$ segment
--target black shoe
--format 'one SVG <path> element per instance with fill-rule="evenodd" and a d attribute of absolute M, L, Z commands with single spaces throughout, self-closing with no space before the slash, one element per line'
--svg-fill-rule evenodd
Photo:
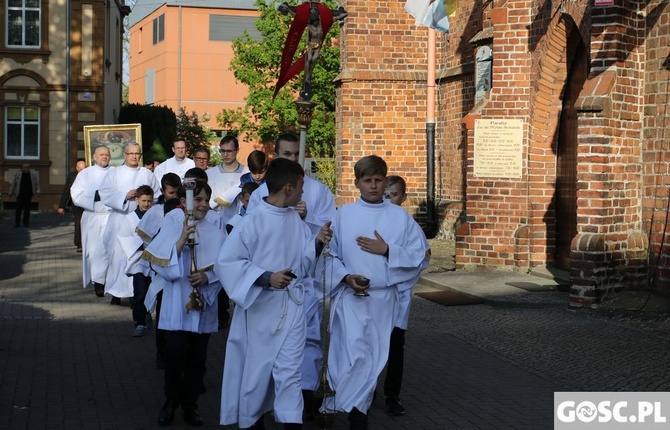
<path fill-rule="evenodd" d="M 349 414 L 348 419 L 350 426 L 350 430 L 369 430 L 368 423 L 368 416 L 354 407 Z"/>
<path fill-rule="evenodd" d="M 161 354 L 157 353 L 156 360 L 156 365 L 157 369 L 165 369 L 165 358 L 163 354 Z"/>
<path fill-rule="evenodd" d="M 283 426 L 284 430 L 299 430 L 303 429 L 303 425 L 299 423 L 284 423 Z"/>
<path fill-rule="evenodd" d="M 113 296 L 110 302 L 111 305 L 121 305 L 121 299 L 118 297 Z"/>
<path fill-rule="evenodd" d="M 191 426 L 202 426 L 204 423 L 202 419 L 196 410 L 190 409 L 188 410 L 184 410 L 183 417 L 184 421 Z"/>
<path fill-rule="evenodd" d="M 97 297 L 104 297 L 104 285 L 96 282 L 93 282 L 94 290 Z"/>
<path fill-rule="evenodd" d="M 387 411 L 389 415 L 394 416 L 399 416 L 405 414 L 405 409 L 398 397 L 395 396 L 391 397 L 387 397 L 386 400 Z"/>
<path fill-rule="evenodd" d="M 166 426 L 170 424 L 174 419 L 176 405 L 169 401 L 166 401 L 161 409 L 159 413 L 158 422 L 160 426 Z"/>
<path fill-rule="evenodd" d="M 249 430 L 265 430 L 264 421 L 264 416 L 261 416 L 257 422 L 249 428 Z"/>

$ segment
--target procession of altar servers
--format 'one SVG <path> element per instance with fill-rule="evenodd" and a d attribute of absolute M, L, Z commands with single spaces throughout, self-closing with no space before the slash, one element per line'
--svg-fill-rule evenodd
<path fill-rule="evenodd" d="M 157 281 L 146 296 L 147 309 L 153 310 L 161 286 L 163 298 L 157 328 L 167 333 L 165 355 L 166 401 L 159 414 L 159 425 L 170 424 L 179 405 L 184 411 L 184 420 L 195 427 L 204 423 L 197 410 L 210 334 L 217 331 L 217 295 L 223 287 L 235 305 L 227 343 L 222 392 L 220 424 L 237 424 L 242 428 L 262 428 L 263 415 L 273 411 L 275 420 L 290 428 L 300 428 L 304 417 L 320 412 L 347 411 L 352 429 L 367 429 L 367 415 L 378 378 L 388 359 L 390 332 L 407 318 L 409 292 L 427 262 L 428 244 L 419 226 L 404 209 L 384 199 L 386 165 L 379 156 L 363 157 L 369 170 L 356 173 L 356 185 L 361 191 L 361 199 L 336 211 L 331 191 L 321 183 L 305 176 L 298 164 L 280 157 L 269 166 L 265 184 L 251 195 L 246 214 L 228 236 L 226 225 L 232 211 L 209 211 L 213 190 L 207 185 L 197 188 L 202 213 L 190 227 L 186 222 L 184 192 L 180 190 L 181 205 L 166 215 L 156 207 L 142 224 L 152 227 L 119 234 L 129 226 L 126 215 L 138 210 L 130 191 L 145 183 L 160 191 L 152 172 L 131 162 L 117 168 L 98 163 L 82 172 L 82 181 L 73 183 L 72 199 L 86 209 L 82 222 L 84 242 L 89 244 L 83 255 L 83 285 L 103 285 L 106 293 L 115 297 L 133 297 L 132 279 L 127 276 L 128 254 L 136 261 L 141 254 L 147 271 Z M 329 382 L 337 394 L 313 409 L 313 392 L 318 386 L 323 357 L 320 339 L 322 314 L 324 267 L 333 285 L 326 285 L 332 304 L 330 318 Z M 185 312 L 193 291 L 198 291 L 203 311 Z M 135 253 L 122 252 L 122 238 L 134 237 L 134 243 L 142 244 Z M 361 288 L 357 277 L 369 278 L 368 298 L 352 294 Z M 292 271 L 287 286 L 272 285 L 285 268 Z M 196 236 L 196 245 L 191 249 L 181 240 L 187 230 Z M 358 240 L 366 237 L 376 248 L 365 249 Z M 192 250 L 198 271 L 190 274 Z M 275 146 L 293 148 L 290 139 Z M 364 184 L 370 177 L 379 182 L 370 186 Z M 100 242 L 119 249 L 100 249 Z"/>

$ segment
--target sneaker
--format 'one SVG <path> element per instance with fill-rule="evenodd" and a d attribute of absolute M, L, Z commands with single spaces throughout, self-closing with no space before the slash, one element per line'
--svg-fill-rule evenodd
<path fill-rule="evenodd" d="M 147 329 L 151 329 L 153 326 L 153 321 L 151 313 L 147 313 L 146 318 L 146 322 L 145 324 Z"/>
<path fill-rule="evenodd" d="M 135 328 L 132 336 L 135 337 L 143 337 L 147 330 L 147 327 L 142 325 L 137 325 Z"/>
<path fill-rule="evenodd" d="M 386 400 L 387 411 L 389 415 L 394 416 L 399 416 L 405 414 L 405 409 L 398 397 L 387 397 Z"/>

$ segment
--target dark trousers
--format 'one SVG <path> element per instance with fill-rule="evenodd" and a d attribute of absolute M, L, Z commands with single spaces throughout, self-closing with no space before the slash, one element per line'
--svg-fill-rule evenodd
<path fill-rule="evenodd" d="M 167 401 L 175 405 L 180 404 L 184 410 L 196 410 L 198 400 L 203 384 L 203 380 L 206 368 L 206 361 L 208 345 L 210 334 L 201 334 L 183 331 L 169 331 L 165 330 L 165 383 L 164 390 Z"/>
<path fill-rule="evenodd" d="M 158 329 L 159 324 L 161 307 L 162 303 L 162 298 L 163 292 L 162 290 L 157 294 L 156 307 L 155 312 L 156 342 L 157 358 L 163 359 L 165 355 L 165 330 Z"/>
<path fill-rule="evenodd" d="M 18 195 L 16 199 L 15 226 L 19 226 L 21 218 L 21 214 L 23 211 L 23 226 L 28 228 L 29 224 L 30 210 L 32 195 L 28 196 L 24 195 Z"/>
<path fill-rule="evenodd" d="M 144 304 L 144 302 L 149 286 L 151 283 L 151 278 L 146 276 L 141 273 L 133 274 L 133 289 L 132 312 L 133 319 L 136 325 L 141 325 L 146 326 L 146 322 L 147 310 Z"/>
<path fill-rule="evenodd" d="M 74 217 L 74 245 L 78 248 L 82 248 L 81 229 L 81 221 L 84 210 L 82 207 L 73 206 L 72 209 Z"/>
<path fill-rule="evenodd" d="M 403 375 L 404 361 L 405 330 L 394 326 L 390 339 L 390 344 L 386 375 L 384 383 L 384 393 L 386 397 L 397 397 L 400 393 Z"/>

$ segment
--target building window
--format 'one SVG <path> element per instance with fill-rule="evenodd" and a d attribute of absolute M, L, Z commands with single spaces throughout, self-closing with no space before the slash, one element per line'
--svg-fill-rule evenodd
<path fill-rule="evenodd" d="M 7 6 L 6 21 L 7 37 L 6 42 L 8 47 L 16 47 L 39 48 L 41 44 L 40 24 L 41 4 L 41 0 L 7 0 Z"/>
<path fill-rule="evenodd" d="M 164 34 L 165 16 L 166 15 L 162 14 L 153 20 L 153 43 L 154 45 L 164 40 Z"/>
<path fill-rule="evenodd" d="M 155 68 L 145 70 L 145 104 L 153 104 L 155 101 Z"/>
<path fill-rule="evenodd" d="M 256 17 L 232 16 L 209 14 L 209 41 L 233 41 L 242 35 L 246 29 L 251 38 L 257 41 L 262 41 L 262 34 L 256 29 L 255 25 Z"/>
<path fill-rule="evenodd" d="M 7 106 L 5 113 L 5 134 L 6 150 L 5 157 L 10 158 L 39 158 L 40 120 L 40 108 L 35 106 Z"/>

